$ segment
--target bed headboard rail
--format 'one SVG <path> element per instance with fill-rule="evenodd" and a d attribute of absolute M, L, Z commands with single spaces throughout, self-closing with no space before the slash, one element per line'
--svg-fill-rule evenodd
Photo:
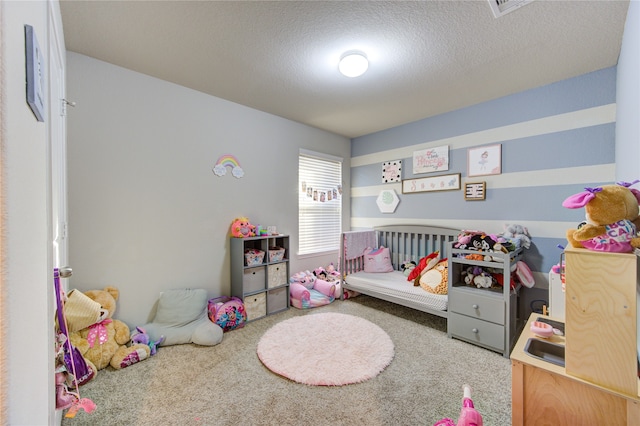
<path fill-rule="evenodd" d="M 449 257 L 450 252 L 450 242 L 455 241 L 460 233 L 459 229 L 421 225 L 388 225 L 374 228 L 377 246 L 384 246 L 390 249 L 393 268 L 399 271 L 403 262 L 410 260 L 418 263 L 421 258 L 435 251 L 440 251 L 441 258 Z M 347 275 L 364 269 L 364 260 L 362 256 L 344 260 L 344 249 L 341 257 L 343 274 Z M 343 235 L 343 249 L 345 239 Z"/>

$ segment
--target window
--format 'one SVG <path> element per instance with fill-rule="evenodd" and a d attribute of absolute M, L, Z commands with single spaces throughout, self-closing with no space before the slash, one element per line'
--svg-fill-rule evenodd
<path fill-rule="evenodd" d="M 304 150 L 300 150 L 299 159 L 299 255 L 312 254 L 339 250 L 341 230 L 342 214 L 341 210 L 342 202 L 342 158 L 327 155 Z"/>

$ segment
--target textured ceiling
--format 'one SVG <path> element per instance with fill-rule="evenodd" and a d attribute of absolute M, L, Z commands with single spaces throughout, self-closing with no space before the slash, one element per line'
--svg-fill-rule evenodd
<path fill-rule="evenodd" d="M 460 1 L 250 1 L 128 1 L 62 0 L 61 9 L 67 50 L 79 53 L 260 110 L 349 137 L 356 137 L 604 68 L 617 64 L 629 0 L 579 1 L 537 0 L 496 20 L 486 0 Z M 369 70 L 361 78 L 347 78 L 337 72 L 337 62 L 343 52 L 354 49 L 366 52 L 370 60 Z"/>

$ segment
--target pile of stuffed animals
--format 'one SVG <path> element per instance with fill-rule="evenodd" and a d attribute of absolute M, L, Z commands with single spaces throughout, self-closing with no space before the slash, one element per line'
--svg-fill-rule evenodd
<path fill-rule="evenodd" d="M 156 314 L 152 321 L 131 331 L 125 323 L 113 318 L 119 295 L 119 289 L 109 286 L 101 290 L 91 290 L 84 292 L 74 289 L 66 296 L 63 309 L 68 337 L 59 332 L 56 346 L 57 358 L 64 358 L 64 348 L 70 343 L 75 352 L 78 352 L 91 372 L 83 382 L 77 381 L 67 367 L 63 359 L 57 359 L 56 372 L 56 409 L 74 408 L 78 404 L 77 392 L 74 391 L 75 385 L 83 385 L 94 378 L 98 371 L 110 366 L 115 369 L 121 369 L 143 361 L 156 354 L 159 346 L 176 344 L 191 343 L 206 346 L 218 344 L 222 340 L 223 330 L 207 318 L 207 291 L 203 289 L 176 289 L 163 292 L 158 302 Z"/>
<path fill-rule="evenodd" d="M 290 278 L 290 299 L 291 305 L 299 309 L 305 309 L 325 305 L 342 296 L 341 291 L 340 273 L 336 269 L 333 262 L 325 268 L 320 266 L 312 272 L 308 270 L 295 273 Z"/>
<path fill-rule="evenodd" d="M 408 260 L 401 264 L 401 268 L 408 281 L 412 282 L 415 287 L 419 286 L 430 293 L 444 295 L 448 294 L 448 275 L 447 258 L 441 259 L 439 251 L 436 251 L 420 259 L 417 265 L 414 261 Z"/>

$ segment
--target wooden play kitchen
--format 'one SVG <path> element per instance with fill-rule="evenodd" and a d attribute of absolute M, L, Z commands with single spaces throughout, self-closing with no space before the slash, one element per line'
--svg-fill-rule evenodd
<path fill-rule="evenodd" d="M 640 381 L 638 377 L 638 290 L 639 258 L 634 254 L 604 253 L 568 247 L 565 251 L 566 265 L 566 315 L 564 321 L 534 313 L 530 317 L 511 354 L 512 368 L 512 425 L 584 425 L 589 424 L 640 425 Z M 540 337 L 532 331 L 532 322 L 547 322 L 554 328 L 564 331 L 564 335 L 553 334 L 549 337 Z M 533 327 L 538 333 L 542 327 Z"/>

